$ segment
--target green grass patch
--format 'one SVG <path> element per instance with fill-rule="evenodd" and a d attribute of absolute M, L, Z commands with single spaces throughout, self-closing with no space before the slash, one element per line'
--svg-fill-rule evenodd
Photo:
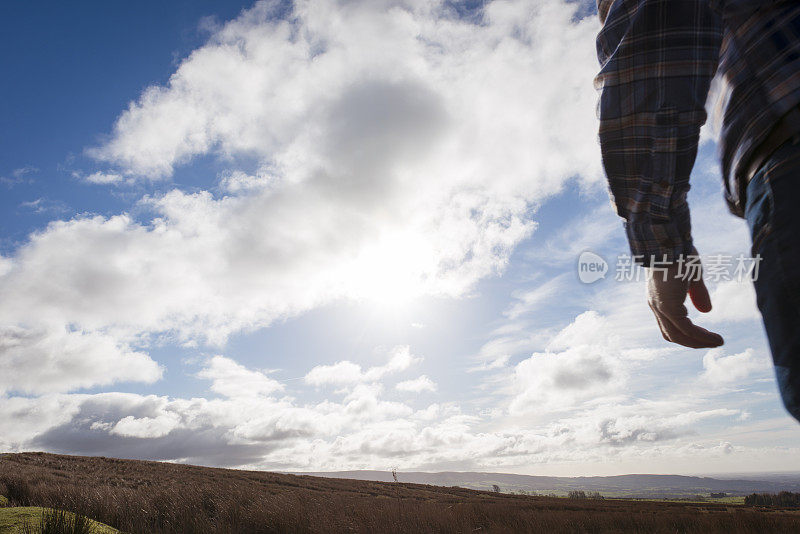
<path fill-rule="evenodd" d="M 11 534 L 27 522 L 37 521 L 41 515 L 42 508 L 30 507 L 16 507 L 12 508 L 6 508 L 0 509 L 0 534 Z"/>
<path fill-rule="evenodd" d="M 11 507 L 9 508 L 0 508 L 0 534 L 16 534 L 18 530 L 27 524 L 39 525 L 44 508 L 38 507 Z M 107 525 L 95 521 L 91 521 L 93 528 L 93 534 L 118 534 L 119 531 Z"/>
<path fill-rule="evenodd" d="M 0 508 L 5 507 L 9 505 L 9 501 L 8 498 L 2 495 L 0 495 Z"/>
<path fill-rule="evenodd" d="M 745 501 L 745 496 L 728 496 L 720 498 L 710 497 L 707 502 L 725 504 L 744 505 Z"/>

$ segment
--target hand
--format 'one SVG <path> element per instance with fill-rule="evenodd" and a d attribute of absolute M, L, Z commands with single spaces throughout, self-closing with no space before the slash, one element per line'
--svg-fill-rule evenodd
<path fill-rule="evenodd" d="M 663 268 L 646 268 L 647 278 L 648 303 L 655 316 L 664 339 L 691 348 L 708 348 L 720 346 L 725 342 L 721 336 L 693 324 L 688 317 L 688 312 L 684 302 L 688 293 L 694 306 L 701 312 L 708 312 L 712 309 L 709 293 L 702 279 L 702 271 L 698 257 L 696 265 L 700 270 L 698 276 L 691 276 L 686 279 L 678 277 L 679 265 L 675 263 Z M 693 255 L 698 255 L 695 248 Z"/>

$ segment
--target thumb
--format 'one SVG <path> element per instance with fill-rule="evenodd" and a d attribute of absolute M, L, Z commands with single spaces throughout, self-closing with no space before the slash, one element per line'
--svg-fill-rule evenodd
<path fill-rule="evenodd" d="M 688 293 L 693 304 L 698 311 L 705 313 L 711 311 L 712 307 L 710 296 L 708 291 L 702 279 L 690 282 Z"/>

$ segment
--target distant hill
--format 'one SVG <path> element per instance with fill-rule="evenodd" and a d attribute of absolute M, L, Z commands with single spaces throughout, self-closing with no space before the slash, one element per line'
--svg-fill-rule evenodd
<path fill-rule="evenodd" d="M 563 495 L 572 490 L 596 491 L 606 496 L 638 498 L 676 498 L 722 492 L 736 496 L 765 492 L 800 491 L 800 474 L 771 474 L 763 476 L 766 480 L 734 479 L 674 475 L 640 474 L 588 477 L 558 477 L 476 472 L 398 472 L 398 481 L 449 487 L 454 486 L 474 489 L 489 490 L 496 484 L 504 492 L 533 492 Z M 324 477 L 389 482 L 393 480 L 391 472 L 361 470 L 353 471 L 293 473 Z"/>

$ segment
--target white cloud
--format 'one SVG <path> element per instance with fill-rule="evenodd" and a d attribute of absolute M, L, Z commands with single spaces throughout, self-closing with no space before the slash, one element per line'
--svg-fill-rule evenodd
<path fill-rule="evenodd" d="M 726 356 L 723 348 L 715 348 L 706 352 L 702 361 L 704 370 L 700 378 L 714 385 L 728 385 L 747 378 L 754 373 L 767 371 L 769 367 L 769 362 L 766 358 L 757 356 L 754 350 L 749 348 L 739 353 Z"/>
<path fill-rule="evenodd" d="M 41 197 L 31 201 L 24 201 L 20 203 L 20 207 L 30 210 L 37 214 L 56 213 L 56 214 L 68 211 L 67 205 L 60 201 L 56 201 L 42 197 Z"/>
<path fill-rule="evenodd" d="M 713 308 L 711 312 L 703 316 L 705 320 L 711 323 L 720 323 L 736 321 L 758 321 L 761 317 L 756 302 L 756 297 L 753 283 L 749 280 L 738 281 L 734 279 L 717 283 L 710 291 L 711 300 Z"/>
<path fill-rule="evenodd" d="M 11 173 L 11 177 L 4 176 L 0 176 L 0 184 L 1 184 L 9 188 L 13 188 L 17 185 L 24 184 L 30 184 L 34 182 L 33 178 L 28 177 L 28 175 L 35 174 L 39 172 L 38 168 L 29 165 L 23 167 L 14 169 Z"/>
<path fill-rule="evenodd" d="M 600 442 L 609 444 L 613 446 L 625 446 L 640 442 L 649 442 L 653 443 L 672 440 L 690 433 L 693 426 L 700 422 L 719 417 L 725 418 L 735 416 L 739 414 L 738 410 L 728 409 L 716 409 L 663 414 L 643 413 L 641 407 L 638 414 L 629 408 L 621 407 L 617 409 L 622 414 L 600 419 L 597 426 L 599 432 Z"/>
<path fill-rule="evenodd" d="M 243 397 L 251 397 L 267 395 L 283 389 L 283 385 L 260 372 L 249 370 L 229 358 L 217 355 L 211 358 L 203 369 L 197 374 L 198 378 L 212 380 L 211 390 L 215 392 L 230 398 Z"/>
<path fill-rule="evenodd" d="M 715 188 L 713 192 L 706 196 L 695 199 L 690 198 L 692 214 L 692 232 L 694 241 L 701 257 L 723 254 L 735 258 L 740 254 L 749 254 L 751 242 L 746 222 L 742 219 L 734 216 L 730 213 L 719 189 Z M 716 165 L 712 176 L 697 176 L 710 180 L 714 180 L 718 185 L 720 178 L 718 165 Z"/>
<path fill-rule="evenodd" d="M 495 380 L 510 396 L 509 411 L 513 414 L 535 413 L 542 417 L 552 413 L 567 413 L 587 403 L 607 402 L 608 398 L 623 398 L 643 392 L 644 383 L 630 384 L 630 375 L 642 372 L 642 365 L 653 365 L 658 357 L 676 350 L 676 346 L 668 346 L 661 339 L 646 307 L 642 290 L 633 284 L 617 283 L 590 295 L 587 306 L 603 311 L 588 310 L 577 315 L 573 321 L 556 330 L 548 328 L 542 330 L 539 336 L 539 345 L 544 347 L 515 365 L 512 374 L 501 373 Z M 524 332 L 511 337 L 505 344 L 513 344 L 514 339 L 530 339 L 537 332 Z"/>
<path fill-rule="evenodd" d="M 561 294 L 565 293 L 567 286 L 566 281 L 571 273 L 565 273 L 554 278 L 529 290 L 521 291 L 514 295 L 514 302 L 503 314 L 510 319 L 516 319 L 525 314 L 528 314 L 553 302 L 561 298 Z"/>
<path fill-rule="evenodd" d="M 81 395 L 63 395 L 45 394 L 37 397 L 9 397 L 0 395 L 3 408 L 0 412 L 0 449 L 7 451 L 16 451 L 25 450 L 32 439 L 52 428 L 69 423 L 78 412 Z"/>
<path fill-rule="evenodd" d="M 0 270 L 0 323 L 11 327 L 69 329 L 105 339 L 112 345 L 145 349 L 154 338 L 190 345 L 222 345 L 232 333 L 260 329 L 277 321 L 341 299 L 372 299 L 386 306 L 423 295 L 458 297 L 468 294 L 479 280 L 504 270 L 515 247 L 535 229 L 531 208 L 559 190 L 572 177 L 595 184 L 601 177 L 596 136 L 593 39 L 598 26 L 594 17 L 573 21 L 578 5 L 566 2 L 495 1 L 485 6 L 481 23 L 455 18 L 444 2 L 298 0 L 291 15 L 278 20 L 273 2 L 262 2 L 223 26 L 181 63 L 166 85 L 150 87 L 120 115 L 107 142 L 87 152 L 107 166 L 85 179 L 105 183 L 160 180 L 196 157 L 213 155 L 225 164 L 219 183 L 206 185 L 229 196 L 175 190 L 141 200 L 136 213 L 151 213 L 153 218 L 87 216 L 52 222 L 17 249 Z M 379 369 L 366 369 L 364 380 L 376 380 Z M 103 384 L 118 379 L 112 370 Z"/>
<path fill-rule="evenodd" d="M 589 212 L 566 225 L 558 231 L 556 235 L 546 241 L 544 245 L 528 252 L 528 256 L 536 261 L 555 265 L 576 264 L 579 256 L 583 252 L 588 250 L 597 253 L 601 253 L 608 248 L 609 243 L 615 241 L 624 247 L 615 252 L 627 254 L 628 250 L 624 240 L 623 220 L 614 212 L 614 210 L 605 197 L 602 203 L 592 208 Z M 610 262 L 613 270 L 613 258 L 605 258 Z"/>
<path fill-rule="evenodd" d="M 456 466 L 460 469 L 502 467 L 506 469 L 534 464 L 541 469 L 553 463 L 565 463 L 623 457 L 634 458 L 654 453 L 676 457 L 687 454 L 685 449 L 694 446 L 693 458 L 716 446 L 701 447 L 687 440 L 698 421 L 735 416 L 736 410 L 690 411 L 683 416 L 666 415 L 642 406 L 599 407 L 576 418 L 567 418 L 544 427 L 527 429 L 513 428 L 497 431 L 479 431 L 480 418 L 460 414 L 457 407 L 433 405 L 416 413 L 403 404 L 381 400 L 379 387 L 361 385 L 341 403 L 324 402 L 316 405 L 300 406 L 264 397 L 244 402 L 232 398 L 214 401 L 116 394 L 69 395 L 70 414 L 41 425 L 30 438 L 16 442 L 22 446 L 96 454 L 178 460 L 217 465 L 246 466 L 273 469 L 353 469 L 400 463 L 402 467 L 439 469 Z M 18 429 L 14 428 L 0 440 L 20 436 Z M 37 399 L 29 409 L 38 409 L 44 403 Z M 9 415 L 1 413 L 0 428 Z"/>
<path fill-rule="evenodd" d="M 337 117 L 337 97 L 352 88 L 363 90 L 362 81 L 399 80 L 398 90 L 411 80 L 427 80 L 439 104 L 426 110 L 436 116 L 447 108 L 458 121 L 454 133 L 463 156 L 484 166 L 496 162 L 491 175 L 501 179 L 509 169 L 522 170 L 555 180 L 578 160 L 584 175 L 598 174 L 597 164 L 585 156 L 596 151 L 593 132 L 595 95 L 590 80 L 597 67 L 593 50 L 569 44 L 591 42 L 598 27 L 594 17 L 573 24 L 575 5 L 554 1 L 535 3 L 519 1 L 489 2 L 481 25 L 451 17 L 443 2 L 339 2 L 328 0 L 298 0 L 290 21 L 276 19 L 274 3 L 262 2 L 215 32 L 208 43 L 184 60 L 165 87 L 151 87 L 119 117 L 110 141 L 89 151 L 94 157 L 119 165 L 127 173 L 157 179 L 170 175 L 174 167 L 202 153 L 233 155 L 252 152 L 285 164 L 298 153 L 295 146 L 329 116 Z M 416 127 L 414 115 L 404 116 L 403 111 L 414 110 L 421 95 L 407 85 L 410 108 L 403 108 L 403 97 L 391 108 L 382 108 L 379 92 L 360 93 L 362 112 L 384 114 L 401 131 L 410 125 L 400 143 L 409 149 L 427 140 Z M 361 119 L 346 107 L 348 122 L 324 126 L 344 129 L 345 137 L 332 140 L 343 147 L 381 154 L 386 132 L 372 130 L 367 145 L 355 145 L 348 129 Z M 570 157 L 560 157 L 554 147 L 563 147 Z M 301 154 L 314 161 L 319 150 Z M 503 84 L 487 83 L 502 78 Z"/>
<path fill-rule="evenodd" d="M 344 414 L 359 421 L 375 420 L 379 421 L 390 420 L 410 415 L 413 411 L 410 407 L 400 402 L 386 401 L 379 399 L 383 387 L 378 384 L 358 384 L 343 398 Z"/>
<path fill-rule="evenodd" d="M 389 360 L 386 365 L 370 368 L 363 374 L 367 380 L 376 380 L 381 378 L 387 374 L 399 372 L 407 369 L 413 365 L 421 362 L 423 358 L 412 355 L 410 347 L 406 345 L 398 346 L 391 350 Z"/>
<path fill-rule="evenodd" d="M 506 354 L 495 359 L 480 364 L 472 367 L 468 369 L 468 372 L 488 371 L 505 367 L 510 359 L 510 355 Z"/>
<path fill-rule="evenodd" d="M 697 438 L 696 431 L 711 421 L 729 422 L 743 413 L 736 409 L 709 407 L 707 400 L 678 395 L 672 400 L 621 402 L 617 399 L 593 403 L 540 422 L 529 415 L 522 416 L 525 425 L 508 424 L 500 412 L 477 416 L 463 414 L 456 403 L 434 404 L 415 411 L 405 403 L 382 399 L 383 387 L 374 383 L 357 385 L 338 402 L 302 403 L 289 396 L 275 398 L 277 391 L 251 396 L 229 396 L 211 400 L 200 398 L 189 399 L 116 393 L 51 395 L 36 398 L 4 397 L 0 420 L 0 445 L 6 450 L 37 449 L 138 458 L 174 460 L 213 465 L 295 470 L 355 469 L 389 465 L 418 469 L 482 469 L 525 470 L 535 465 L 538 471 L 586 464 L 618 470 L 624 465 L 638 465 L 642 458 L 668 458 L 674 464 L 682 458 L 713 460 L 729 455 L 728 466 L 756 454 L 768 454 L 757 445 L 742 443 L 736 436 L 754 434 L 746 429 L 728 436 L 726 448 L 713 436 Z M 579 368 L 569 367 L 560 386 L 577 392 L 594 378 L 572 373 Z M 795 450 L 771 443 L 773 458 L 791 464 Z M 223 364 L 235 366 L 236 377 L 245 373 L 264 375 L 228 360 Z M 786 438 L 792 442 L 796 434 L 788 433 Z"/>
<path fill-rule="evenodd" d="M 317 366 L 312 369 L 305 375 L 304 379 L 306 383 L 317 386 L 329 384 L 347 384 L 356 383 L 365 379 L 360 365 L 347 361 L 341 361 L 331 365 L 323 365 Z"/>
<path fill-rule="evenodd" d="M 0 331 L 0 366 L 4 370 L 0 375 L 0 393 L 14 391 L 39 394 L 68 391 L 96 386 L 105 386 L 124 381 L 151 383 L 161 378 L 163 369 L 145 353 L 135 351 L 125 344 L 121 344 L 112 337 L 96 332 L 70 331 L 56 327 L 48 329 L 28 329 L 20 327 L 2 327 Z"/>
<path fill-rule="evenodd" d="M 118 183 L 124 180 L 123 176 L 117 173 L 106 173 L 98 171 L 89 175 L 84 178 L 85 181 L 89 183 L 103 185 Z"/>
<path fill-rule="evenodd" d="M 586 311 L 577 316 L 574 321 L 561 330 L 558 334 L 553 337 L 547 347 L 550 350 L 563 350 L 574 346 L 607 344 L 611 343 L 618 344 L 622 342 L 619 335 L 611 326 L 616 326 L 613 321 L 595 311 Z M 621 308 L 626 303 L 620 303 Z"/>
<path fill-rule="evenodd" d="M 400 391 L 419 393 L 425 391 L 436 391 L 436 385 L 427 375 L 423 375 L 417 378 L 400 382 L 394 387 Z"/>
<path fill-rule="evenodd" d="M 13 260 L 10 258 L 4 257 L 0 254 L 0 277 L 1 277 L 8 273 L 12 269 L 13 265 Z"/>
<path fill-rule="evenodd" d="M 322 365 L 316 366 L 305 375 L 304 380 L 307 384 L 316 386 L 329 385 L 344 385 L 365 382 L 371 382 L 379 380 L 386 375 L 402 371 L 417 363 L 423 359 L 412 355 L 408 346 L 398 346 L 391 351 L 389 360 L 385 365 L 371 367 L 363 371 L 360 365 L 347 361 L 341 361 L 331 365 Z"/>
<path fill-rule="evenodd" d="M 513 413 L 537 412 L 541 413 L 570 409 L 587 399 L 595 400 L 601 396 L 618 392 L 623 379 L 619 365 L 615 360 L 604 348 L 583 345 L 560 352 L 536 353 L 516 365 L 514 369 L 514 388 L 516 393 L 508 408 Z"/>
<path fill-rule="evenodd" d="M 165 436 L 178 426 L 179 418 L 177 414 L 171 413 L 165 413 L 155 417 L 150 417 L 136 418 L 132 416 L 127 416 L 119 420 L 109 431 L 109 433 L 125 437 L 146 438 L 157 438 Z"/>
<path fill-rule="evenodd" d="M 239 170 L 234 170 L 223 173 L 220 182 L 220 188 L 224 191 L 232 194 L 245 193 L 255 191 L 266 188 L 275 183 L 275 178 L 268 175 L 261 175 L 253 176 Z"/>

